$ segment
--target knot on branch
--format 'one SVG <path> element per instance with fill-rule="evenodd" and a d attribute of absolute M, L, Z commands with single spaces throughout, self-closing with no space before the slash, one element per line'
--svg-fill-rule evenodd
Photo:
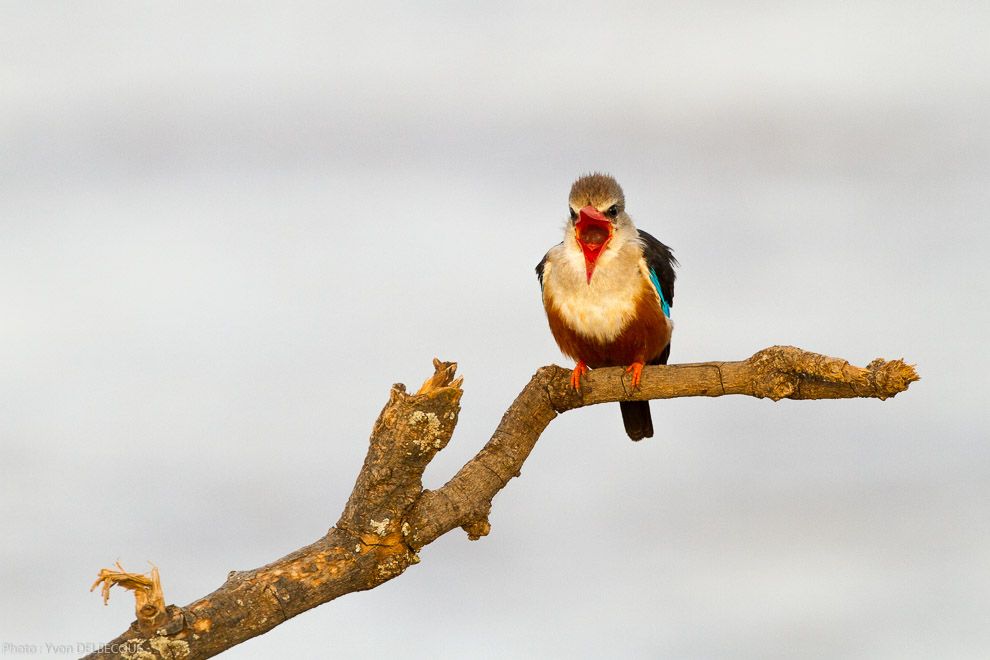
<path fill-rule="evenodd" d="M 863 371 L 849 366 L 848 361 L 802 350 L 791 346 L 775 346 L 759 351 L 749 359 L 756 372 L 752 385 L 754 396 L 778 401 L 783 398 L 796 397 L 803 379 L 810 379 L 826 383 L 855 382 L 866 383 L 865 377 L 857 372 Z"/>
<path fill-rule="evenodd" d="M 539 368 L 531 380 L 530 386 L 540 387 L 544 389 L 552 410 L 558 414 L 582 406 L 584 402 L 584 393 L 590 393 L 595 387 L 594 383 L 585 382 L 585 387 L 581 390 L 575 390 L 570 384 L 571 371 L 557 365 L 552 365 Z"/>
<path fill-rule="evenodd" d="M 479 540 L 480 538 L 489 534 L 491 530 L 491 526 L 487 518 L 474 521 L 465 524 L 460 527 L 467 533 L 469 540 L 474 541 Z"/>
<path fill-rule="evenodd" d="M 875 392 L 875 396 L 883 400 L 907 389 L 910 383 L 921 379 L 915 369 L 915 365 L 908 365 L 901 359 L 888 361 L 878 358 L 866 366 L 867 378 Z"/>
<path fill-rule="evenodd" d="M 360 536 L 360 543 L 357 554 L 362 555 L 372 551 L 375 556 L 375 571 L 372 582 L 376 584 L 389 580 L 405 571 L 409 565 L 419 563 L 419 556 L 410 548 L 405 539 L 407 532 L 408 524 L 404 523 L 402 525 L 394 524 L 390 525 L 386 534 L 384 528 L 382 534 L 366 533 Z M 385 520 L 385 524 L 392 521 Z"/>

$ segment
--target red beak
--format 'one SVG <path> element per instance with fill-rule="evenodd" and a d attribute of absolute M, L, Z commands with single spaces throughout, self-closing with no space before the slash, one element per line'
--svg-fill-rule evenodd
<path fill-rule="evenodd" d="M 611 222 L 600 212 L 592 206 L 588 205 L 579 211 L 579 216 L 575 224 L 575 236 L 584 254 L 586 264 L 587 280 L 590 283 L 596 262 L 610 239 L 613 231 Z"/>

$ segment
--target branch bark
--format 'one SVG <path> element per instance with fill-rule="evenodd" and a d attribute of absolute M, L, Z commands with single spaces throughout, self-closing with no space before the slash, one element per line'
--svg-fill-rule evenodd
<path fill-rule="evenodd" d="M 434 360 L 435 372 L 414 395 L 397 383 L 373 428 L 368 454 L 339 521 L 321 539 L 259 569 L 230 573 L 220 589 L 184 607 L 168 606 L 151 629 L 146 618 L 135 621 L 127 631 L 86 658 L 207 658 L 267 631 L 295 615 L 343 595 L 372 588 L 403 573 L 411 565 L 419 562 L 418 550 L 458 526 L 474 541 L 490 532 L 488 517 L 493 497 L 516 475 L 545 428 L 557 415 L 572 409 L 607 402 L 737 394 L 773 399 L 889 398 L 919 379 L 913 367 L 900 360 L 874 360 L 865 368 L 854 367 L 846 361 L 789 347 L 766 348 L 744 361 L 644 367 L 641 387 L 632 392 L 622 368 L 597 369 L 586 375 L 579 393 L 569 387 L 570 371 L 556 366 L 540 368 L 506 412 L 489 442 L 442 487 L 436 490 L 423 489 L 421 479 L 427 464 L 449 442 L 458 418 L 462 379 L 455 377 L 456 364 Z"/>

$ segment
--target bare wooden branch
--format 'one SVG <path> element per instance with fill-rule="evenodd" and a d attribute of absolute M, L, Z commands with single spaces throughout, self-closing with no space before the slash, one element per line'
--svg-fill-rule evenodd
<path fill-rule="evenodd" d="M 913 367 L 900 360 L 874 360 L 865 368 L 853 367 L 847 361 L 787 347 L 771 347 L 743 361 L 644 367 L 641 388 L 630 392 L 629 377 L 621 368 L 597 369 L 585 376 L 580 393 L 569 388 L 570 371 L 556 366 L 540 368 L 506 412 L 489 442 L 442 487 L 436 490 L 423 490 L 421 479 L 427 464 L 449 442 L 458 418 L 462 379 L 455 377 L 456 364 L 434 360 L 435 372 L 415 394 L 408 394 L 404 386 L 396 383 L 373 428 L 368 454 L 340 519 L 323 538 L 259 569 L 231 573 L 220 589 L 184 607 L 169 606 L 152 628 L 140 617 L 118 638 L 86 658 L 207 658 L 267 631 L 291 617 L 348 593 L 369 589 L 395 577 L 419 561 L 418 550 L 454 528 L 463 528 L 472 540 L 488 534 L 492 498 L 516 475 L 550 420 L 567 410 L 603 402 L 736 394 L 772 399 L 889 398 L 919 379 Z M 105 595 L 113 580 L 101 573 Z"/>

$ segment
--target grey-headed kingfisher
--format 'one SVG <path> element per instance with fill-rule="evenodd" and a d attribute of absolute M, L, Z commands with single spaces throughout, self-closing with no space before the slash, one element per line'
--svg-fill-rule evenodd
<path fill-rule="evenodd" d="M 581 378 L 590 368 L 626 365 L 634 389 L 639 386 L 644 365 L 667 364 L 673 325 L 670 319 L 670 307 L 673 302 L 676 261 L 668 247 L 649 234 L 636 228 L 626 211 L 623 191 L 615 179 L 605 174 L 595 173 L 579 178 L 572 186 L 569 198 L 569 218 L 564 230 L 564 240 L 547 253 L 536 268 L 550 329 L 562 352 L 578 362 L 571 375 L 571 387 L 579 390 Z M 654 436 L 649 401 L 622 401 L 620 405 L 626 432 L 633 441 Z"/>

